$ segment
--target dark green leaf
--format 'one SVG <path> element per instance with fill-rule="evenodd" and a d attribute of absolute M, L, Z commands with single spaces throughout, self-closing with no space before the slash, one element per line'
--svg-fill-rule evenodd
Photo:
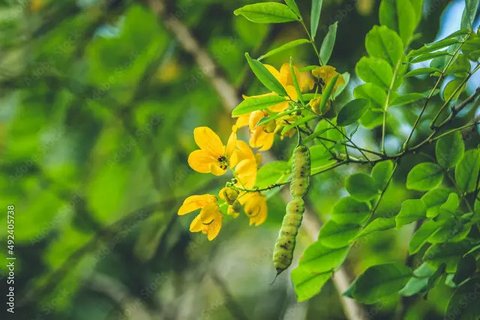
<path fill-rule="evenodd" d="M 444 101 L 455 100 L 457 100 L 464 89 L 466 85 L 466 84 L 463 79 L 454 79 L 447 83 L 447 84 L 444 89 L 442 97 Z"/>
<path fill-rule="evenodd" d="M 405 286 L 400 292 L 401 295 L 406 296 L 412 296 L 421 292 L 425 292 L 428 286 L 430 278 L 435 274 L 435 268 L 424 262 L 421 266 L 414 270 L 414 277 L 411 277 Z"/>
<path fill-rule="evenodd" d="M 453 282 L 457 284 L 457 285 L 460 284 L 467 279 L 475 274 L 476 268 L 476 262 L 475 258 L 471 255 L 468 255 L 460 259 L 457 266 L 457 270 L 453 278 Z"/>
<path fill-rule="evenodd" d="M 338 223 L 352 223 L 357 224 L 362 223 L 366 219 L 370 212 L 370 209 L 367 203 L 359 201 L 351 197 L 344 197 L 337 202 L 333 209 L 332 220 Z"/>
<path fill-rule="evenodd" d="M 476 149 L 472 149 L 465 152 L 465 153 L 462 159 L 457 165 L 455 171 L 455 179 L 458 186 L 461 191 L 465 193 L 473 192 L 475 190 L 480 168 L 480 150 Z"/>
<path fill-rule="evenodd" d="M 345 105 L 340 111 L 337 117 L 337 125 L 341 126 L 341 127 L 349 125 L 358 121 L 368 108 L 369 104 L 368 100 L 364 99 L 354 99 Z"/>
<path fill-rule="evenodd" d="M 285 98 L 277 95 L 263 95 L 265 96 L 253 97 L 249 97 L 243 100 L 238 106 L 233 109 L 232 114 L 233 117 L 237 117 L 241 115 L 249 113 L 253 111 L 266 109 L 276 104 L 287 101 Z"/>
<path fill-rule="evenodd" d="M 258 3 L 247 5 L 235 10 L 234 13 L 236 15 L 242 15 L 247 19 L 253 22 L 258 23 L 281 23 L 293 21 L 298 21 L 299 17 L 286 5 L 280 3 L 272 2 L 264 2 L 262 3 Z"/>
<path fill-rule="evenodd" d="M 286 43 L 276 48 L 269 51 L 263 55 L 258 58 L 258 60 L 261 60 L 271 56 L 279 53 L 283 51 L 288 50 L 303 44 L 310 43 L 310 40 L 306 39 L 298 39 Z"/>
<path fill-rule="evenodd" d="M 314 39 L 316 35 L 320 20 L 320 18 L 322 7 L 323 0 L 312 0 L 311 13 L 310 28 L 310 32 L 312 39 Z"/>
<path fill-rule="evenodd" d="M 449 301 L 444 319 L 478 320 L 480 312 L 480 303 L 478 303 L 479 299 L 478 298 L 480 294 L 480 278 L 477 277 L 470 280 L 455 290 L 455 291 Z"/>
<path fill-rule="evenodd" d="M 372 177 L 366 174 L 362 173 L 358 173 L 352 175 L 347 178 L 346 183 L 346 188 L 349 193 L 355 198 L 359 200 L 369 200 L 379 194 L 376 184 Z"/>
<path fill-rule="evenodd" d="M 320 50 L 320 58 L 321 62 L 325 65 L 327 65 L 332 53 L 336 38 L 336 37 L 338 22 L 335 22 L 335 23 L 329 26 L 328 32 L 323 41 Z"/>
<path fill-rule="evenodd" d="M 442 168 L 434 163 L 426 162 L 415 165 L 407 176 L 407 181 L 406 185 L 408 189 L 422 191 L 426 191 L 430 189 L 434 188 L 440 184 L 443 179 L 443 175 Z"/>
<path fill-rule="evenodd" d="M 404 265 L 399 263 L 390 263 L 370 267 L 354 281 L 348 290 L 343 294 L 363 303 L 371 304 L 379 301 L 387 296 L 397 293 L 403 288 L 412 276 L 412 271 Z"/>
<path fill-rule="evenodd" d="M 275 92 L 281 96 L 287 96 L 287 93 L 282 85 L 268 70 L 262 63 L 257 60 L 251 58 L 248 53 L 245 53 L 246 58 L 249 65 L 251 69 L 257 78 L 265 87 L 274 92 Z"/>
<path fill-rule="evenodd" d="M 426 251 L 423 257 L 424 261 L 428 261 L 435 266 L 439 266 L 440 264 L 445 263 L 446 265 L 446 271 L 450 273 L 455 271 L 457 264 L 459 260 L 463 255 L 470 247 L 469 243 L 465 241 L 462 242 L 434 244 Z"/>

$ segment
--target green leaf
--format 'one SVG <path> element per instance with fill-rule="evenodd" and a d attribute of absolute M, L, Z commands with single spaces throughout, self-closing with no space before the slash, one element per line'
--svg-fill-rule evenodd
<path fill-rule="evenodd" d="M 299 266 L 310 272 L 321 273 L 330 272 L 336 269 L 342 264 L 346 257 L 349 251 L 350 247 L 336 248 L 329 248 L 317 241 L 308 247 L 305 251 L 303 256 L 300 261 Z"/>
<path fill-rule="evenodd" d="M 327 281 L 331 278 L 332 274 L 331 272 L 321 273 L 316 273 L 310 272 L 301 266 L 299 266 L 293 270 L 291 274 L 291 277 L 297 297 L 298 303 L 309 299 L 318 294 Z"/>
<path fill-rule="evenodd" d="M 336 38 L 336 37 L 338 22 L 336 22 L 329 26 L 328 32 L 323 40 L 320 50 L 320 58 L 321 62 L 325 65 L 327 65 L 332 53 Z"/>
<path fill-rule="evenodd" d="M 361 202 L 351 197 L 344 197 L 337 202 L 333 209 L 332 220 L 338 223 L 349 223 L 360 224 L 366 219 L 370 212 L 370 208 L 366 202 Z"/>
<path fill-rule="evenodd" d="M 428 162 L 424 162 L 416 165 L 407 175 L 407 181 L 406 185 L 408 189 L 422 191 L 426 191 L 433 188 L 437 187 L 441 183 L 443 179 L 443 175 L 442 168 L 436 164 Z"/>
<path fill-rule="evenodd" d="M 363 126 L 369 129 L 372 129 L 382 125 L 383 121 L 383 112 L 381 111 L 373 110 L 371 109 L 366 111 L 362 117 L 361 116 L 360 122 Z"/>
<path fill-rule="evenodd" d="M 480 4 L 480 0 L 465 0 L 466 5 L 464 11 L 462 15 L 461 26 L 462 29 L 465 28 L 472 30 L 474 21 L 476 16 L 476 14 Z"/>
<path fill-rule="evenodd" d="M 368 100 L 364 99 L 354 99 L 347 103 L 340 111 L 337 117 L 337 125 L 343 127 L 349 125 L 358 121 L 368 108 L 369 104 Z"/>
<path fill-rule="evenodd" d="M 426 221 L 415 232 L 412 237 L 409 244 L 409 252 L 410 254 L 414 254 L 418 252 L 427 241 L 430 236 L 439 228 L 439 225 L 437 224 L 433 221 Z"/>
<path fill-rule="evenodd" d="M 478 297 L 480 285 L 480 277 L 475 278 L 471 279 L 455 290 L 448 303 L 446 313 L 444 318 L 447 319 L 475 320 L 477 320 L 480 313 L 480 303 L 478 303 Z"/>
<path fill-rule="evenodd" d="M 427 97 L 429 93 L 425 92 L 426 93 L 417 93 L 413 92 L 415 93 L 407 93 L 400 95 L 397 96 L 392 100 L 391 105 L 402 106 L 400 105 L 410 104 L 415 102 L 419 100 L 427 98 Z"/>
<path fill-rule="evenodd" d="M 467 279 L 475 274 L 476 268 L 476 262 L 475 258 L 471 255 L 467 255 L 467 256 L 461 258 L 459 262 L 458 263 L 456 272 L 453 278 L 453 282 L 457 284 L 457 285 L 460 284 Z"/>
<path fill-rule="evenodd" d="M 258 58 L 259 61 L 271 56 L 279 53 L 283 51 L 288 50 L 301 45 L 303 44 L 310 43 L 310 40 L 306 39 L 298 39 L 286 43 L 276 48 L 269 51 L 263 55 Z"/>
<path fill-rule="evenodd" d="M 371 304 L 379 301 L 387 296 L 392 295 L 400 291 L 408 282 L 412 275 L 412 271 L 404 265 L 399 263 L 390 263 L 386 264 L 376 265 L 369 268 L 354 281 L 350 287 L 344 294 L 345 295 L 363 303 Z"/>
<path fill-rule="evenodd" d="M 420 68 L 414 69 L 408 72 L 404 77 L 411 77 L 415 76 L 429 74 L 427 75 L 437 74 L 441 72 L 441 70 L 437 68 L 429 67 L 423 67 L 425 68 Z"/>
<path fill-rule="evenodd" d="M 265 2 L 261 3 L 258 3 L 247 5 L 235 10 L 234 13 L 236 16 L 241 15 L 250 21 L 257 23 L 281 23 L 295 21 L 299 21 L 299 17 L 286 5 L 280 3 L 272 2 Z"/>
<path fill-rule="evenodd" d="M 437 141 L 435 150 L 436 158 L 438 163 L 445 168 L 450 168 L 456 166 L 463 156 L 464 152 L 464 144 L 463 139 L 461 133 L 458 131 L 451 134 L 447 135 L 441 138 Z"/>
<path fill-rule="evenodd" d="M 297 15 L 297 17 L 301 18 L 301 14 L 299 9 L 295 1 L 296 0 L 285 0 L 285 2 L 290 9 Z"/>
<path fill-rule="evenodd" d="M 463 79 L 454 79 L 447 83 L 447 84 L 444 89 L 442 97 L 444 101 L 446 101 L 453 100 L 453 101 L 458 99 L 460 95 L 463 91 L 466 85 L 466 84 Z"/>
<path fill-rule="evenodd" d="M 446 38 L 427 44 L 426 44 L 422 47 L 418 49 L 410 51 L 408 54 L 409 57 L 413 57 L 421 55 L 426 53 L 430 53 L 443 48 L 451 46 L 451 45 L 459 43 L 459 40 L 456 38 L 446 37 Z"/>
<path fill-rule="evenodd" d="M 323 245 L 330 248 L 339 248 L 344 247 L 350 244 L 351 240 L 355 237 L 359 230 L 360 226 L 356 224 L 339 224 L 332 220 L 330 220 L 321 228 L 318 240 Z"/>
<path fill-rule="evenodd" d="M 347 178 L 346 183 L 346 188 L 349 193 L 355 198 L 359 200 L 369 200 L 378 195 L 379 192 L 375 183 L 372 177 L 364 173 L 358 173 L 352 175 Z"/>
<path fill-rule="evenodd" d="M 459 260 L 463 255 L 470 247 L 469 241 L 462 241 L 464 242 L 433 244 L 425 253 L 423 257 L 423 260 L 428 262 L 437 267 L 444 263 L 446 264 L 446 271 L 450 273 L 455 272 L 457 264 Z"/>
<path fill-rule="evenodd" d="M 354 97 L 356 98 L 369 100 L 371 102 L 371 106 L 378 109 L 383 110 L 384 105 L 387 97 L 386 91 L 380 87 L 372 83 L 365 83 L 365 84 L 358 86 L 354 89 Z"/>
<path fill-rule="evenodd" d="M 407 46 L 412 37 L 417 24 L 417 15 L 410 0 L 382 0 L 379 11 L 380 23 L 399 33 L 404 45 Z"/>
<path fill-rule="evenodd" d="M 392 81 L 393 73 L 392 68 L 387 61 L 379 58 L 367 57 L 362 57 L 356 65 L 355 69 L 357 74 L 360 78 L 366 82 L 370 82 L 375 84 L 381 87 L 388 89 Z"/>
<path fill-rule="evenodd" d="M 266 95 L 262 96 L 254 97 L 249 97 L 245 99 L 237 106 L 233 109 L 232 114 L 233 117 L 237 117 L 244 114 L 247 114 L 253 111 L 266 109 L 269 107 L 279 103 L 287 101 L 285 98 L 277 95 Z"/>
<path fill-rule="evenodd" d="M 286 161 L 273 161 L 267 163 L 260 168 L 257 173 L 256 186 L 260 188 L 264 188 L 276 183 L 280 183 L 288 181 L 288 179 L 291 173 L 291 168 L 290 164 Z"/>
<path fill-rule="evenodd" d="M 385 161 L 379 162 L 373 167 L 371 174 L 371 175 L 374 180 L 378 190 L 382 190 L 386 187 L 389 180 L 393 172 L 394 166 L 393 161 L 389 160 Z"/>
<path fill-rule="evenodd" d="M 322 114 L 326 113 L 326 109 L 327 103 L 330 98 L 332 94 L 333 89 L 340 75 L 336 74 L 328 83 L 322 93 L 320 103 L 318 108 L 320 112 L 320 114 Z"/>
<path fill-rule="evenodd" d="M 287 96 L 287 93 L 282 85 L 268 70 L 262 63 L 257 60 L 251 58 L 248 53 L 245 53 L 246 58 L 249 65 L 254 74 L 265 87 L 274 92 L 275 92 L 281 96 Z"/>
<path fill-rule="evenodd" d="M 315 145 L 311 147 L 310 146 L 311 169 L 311 173 L 314 174 L 330 166 L 337 162 L 333 159 L 331 159 L 330 155 L 323 145 Z"/>
<path fill-rule="evenodd" d="M 426 213 L 426 208 L 423 201 L 419 199 L 409 199 L 402 202 L 401 208 L 399 214 L 395 217 L 396 222 L 396 226 L 399 227 L 412 222 L 416 221 L 425 217 Z"/>
<path fill-rule="evenodd" d="M 377 231 L 382 231 L 395 228 L 396 223 L 394 217 L 384 218 L 386 217 L 380 217 L 375 219 L 366 226 L 356 237 L 356 239 L 357 239 Z"/>
<path fill-rule="evenodd" d="M 430 190 L 426 193 L 421 198 L 425 205 L 427 209 L 427 217 L 430 218 L 436 217 L 439 213 L 439 209 L 442 204 L 446 202 L 449 196 L 450 192 L 448 189 L 442 188 L 436 188 Z"/>
<path fill-rule="evenodd" d="M 405 286 L 400 292 L 401 295 L 406 296 L 412 296 L 421 292 L 425 292 L 428 287 L 431 277 L 436 273 L 434 268 L 426 263 L 424 263 L 414 270 L 414 277 L 411 277 Z"/>
<path fill-rule="evenodd" d="M 312 0 L 311 12 L 310 19 L 311 17 L 310 24 L 310 34 L 313 40 L 315 38 L 319 24 L 321 13 L 323 0 Z"/>
<path fill-rule="evenodd" d="M 442 57 L 449 56 L 450 54 L 447 49 L 443 51 L 437 51 L 429 53 L 426 53 L 415 56 L 412 58 L 410 60 L 411 63 L 415 63 L 422 62 L 424 61 L 433 59 L 438 57 Z"/>
<path fill-rule="evenodd" d="M 403 55 L 403 44 L 401 39 L 396 32 L 392 31 L 388 27 L 384 26 L 374 26 L 372 30 L 368 32 L 365 42 L 367 51 L 370 56 L 383 59 L 389 62 L 391 66 L 395 66 L 401 59 Z"/>
<path fill-rule="evenodd" d="M 461 192 L 467 193 L 472 192 L 476 189 L 477 185 L 476 186 L 480 168 L 480 150 L 476 149 L 472 149 L 465 152 L 464 156 L 461 160 L 457 165 L 455 171 L 455 179 L 458 186 Z"/>

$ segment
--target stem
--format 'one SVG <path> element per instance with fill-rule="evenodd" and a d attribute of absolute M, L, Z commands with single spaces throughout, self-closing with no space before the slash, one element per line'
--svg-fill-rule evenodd
<path fill-rule="evenodd" d="M 323 66 L 324 64 L 321 60 L 320 54 L 318 49 L 316 46 L 315 42 L 307 28 L 304 22 L 303 18 L 301 18 L 300 22 L 304 29 L 308 37 L 316 55 L 318 59 L 320 66 Z"/>
<path fill-rule="evenodd" d="M 462 41 L 448 62 L 443 69 L 434 86 L 429 93 L 425 101 L 420 113 L 415 122 L 409 135 L 403 145 L 403 150 L 407 150 L 408 148 L 408 144 L 410 141 L 412 137 L 414 132 L 418 125 L 423 115 L 426 110 L 427 106 L 435 91 L 443 79 L 445 75 L 446 70 L 448 69 L 463 45 L 464 41 Z"/>

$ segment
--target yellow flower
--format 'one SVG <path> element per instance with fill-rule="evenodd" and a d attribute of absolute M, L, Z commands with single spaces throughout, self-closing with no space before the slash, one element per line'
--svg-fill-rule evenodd
<path fill-rule="evenodd" d="M 269 107 L 268 110 L 260 111 L 255 111 L 251 113 L 240 116 L 237 120 L 236 125 L 238 127 L 248 126 L 250 131 L 251 137 L 249 141 L 250 145 L 263 151 L 269 150 L 273 144 L 275 132 L 282 126 L 284 125 L 284 121 L 281 118 L 260 126 L 257 125 L 260 120 L 268 115 L 268 112 L 281 112 L 285 110 L 289 107 L 289 102 L 285 101 Z M 280 70 L 275 69 L 272 65 L 264 65 L 267 69 L 280 83 L 285 89 L 291 100 L 297 101 L 298 97 L 293 83 L 293 79 L 289 63 L 286 63 L 281 66 Z M 314 83 L 308 72 L 300 72 L 297 67 L 293 67 L 296 78 L 302 93 L 313 89 Z M 278 95 L 275 93 L 267 93 L 269 94 L 258 95 L 253 97 L 259 97 L 269 95 Z M 244 96 L 244 100 L 250 97 Z"/>
<path fill-rule="evenodd" d="M 266 198 L 259 192 L 248 192 L 250 193 L 245 193 L 239 196 L 238 201 L 243 205 L 245 213 L 249 218 L 249 224 L 257 226 L 265 222 L 267 215 L 267 207 Z"/>
<path fill-rule="evenodd" d="M 327 66 L 322 66 L 314 69 L 313 71 L 312 69 L 312 75 L 317 78 L 322 79 L 326 86 L 337 74 L 339 74 L 336 70 L 336 68 L 332 66 L 326 65 Z M 334 93 L 341 85 L 345 84 L 345 80 L 344 80 L 342 75 L 339 75 L 333 89 Z"/>
<path fill-rule="evenodd" d="M 237 180 L 237 184 L 245 188 L 251 188 L 255 185 L 257 173 L 257 158 L 250 147 L 244 141 L 238 140 L 237 143 L 237 149 L 236 153 L 238 162 L 236 165 L 234 172 L 235 177 L 238 181 Z"/>
<path fill-rule="evenodd" d="M 185 199 L 178 211 L 178 215 L 184 215 L 200 209 L 200 213 L 194 218 L 190 225 L 190 232 L 201 232 L 207 235 L 208 240 L 213 240 L 218 234 L 222 225 L 223 217 L 221 213 L 215 196 L 208 194 L 201 195 L 194 195 Z"/>
<path fill-rule="evenodd" d="M 237 141 L 235 129 L 229 137 L 226 147 L 222 142 L 216 133 L 207 127 L 198 127 L 194 129 L 194 139 L 200 150 L 196 150 L 190 153 L 188 160 L 190 167 L 194 170 L 201 173 L 211 173 L 218 176 L 222 175 L 226 172 L 227 168 L 235 166 L 237 160 L 234 153 Z"/>

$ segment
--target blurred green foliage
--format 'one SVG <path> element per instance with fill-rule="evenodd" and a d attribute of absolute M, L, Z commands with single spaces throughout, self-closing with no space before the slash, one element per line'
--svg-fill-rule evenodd
<path fill-rule="evenodd" d="M 253 24 L 232 14 L 234 10 L 252 1 L 190 0 L 166 1 L 163 15 L 158 16 L 151 1 L 116 0 L 50 1 L 46 0 L 0 1 L 0 184 L 2 213 L 10 203 L 16 207 L 15 234 L 17 319 L 222 319 L 345 319 L 337 294 L 331 282 L 311 302 L 297 303 L 288 275 L 283 275 L 271 286 L 274 273 L 271 263 L 273 244 L 284 210 L 284 203 L 279 194 L 272 194 L 269 200 L 269 216 L 265 225 L 248 229 L 247 217 L 242 216 L 237 224 L 227 221 L 216 242 L 207 242 L 201 235 L 188 233 L 189 219 L 177 219 L 176 210 L 186 195 L 213 191 L 219 186 L 216 178 L 192 172 L 185 161 L 194 148 L 193 127 L 208 125 L 227 137 L 232 123 L 217 94 L 192 57 L 184 51 L 176 38 L 165 26 L 165 17 L 174 16 L 185 24 L 218 65 L 218 73 L 225 76 L 240 93 L 255 94 L 263 91 L 249 70 L 243 54 L 246 50 L 256 57 L 272 48 L 301 36 L 301 28 L 289 24 L 270 26 Z M 337 38 L 330 64 L 353 75 L 356 62 L 363 56 L 365 35 L 377 21 L 379 3 L 373 0 L 345 1 L 325 1 L 317 34 L 324 38 L 331 23 L 339 20 Z M 371 265 L 405 259 L 412 225 L 399 230 L 367 235 L 351 250 L 346 268 L 357 276 Z M 323 220 L 330 219 L 335 201 L 346 194 L 344 179 L 348 172 L 331 171 L 313 180 L 309 200 L 319 211 Z M 429 300 L 413 299 L 406 319 L 441 319 L 453 290 L 442 283 L 429 292 Z M 386 216 L 399 211 L 401 201 L 419 193 L 403 189 L 408 172 L 418 159 L 408 158 L 399 165 L 394 181 L 378 210 L 379 215 Z M 415 47 L 432 40 L 438 30 L 440 15 L 448 1 L 426 1 L 419 35 L 414 41 Z M 302 65 L 314 64 L 315 58 L 306 46 L 300 46 L 264 60 L 278 67 L 292 55 Z M 392 106 L 391 132 L 404 137 L 403 120 L 413 121 L 417 115 L 414 110 Z M 371 319 L 393 318 L 398 300 L 397 296 L 367 308 Z M 279 142 L 272 151 L 281 160 L 288 160 L 291 151 L 286 142 Z M 431 87 L 421 79 L 413 79 L 410 84 L 419 93 Z M 369 145 L 381 132 L 363 132 L 364 145 Z M 303 252 L 310 240 L 300 233 L 297 254 Z M 4 261 L 5 228 L 2 224 L 0 259 Z M 309 12 L 311 2 L 298 0 L 301 12 Z M 466 146 L 478 145 L 478 133 L 474 131 Z M 351 89 L 338 99 L 345 102 L 352 99 Z M 278 163 L 278 170 L 284 170 L 286 163 Z"/>

